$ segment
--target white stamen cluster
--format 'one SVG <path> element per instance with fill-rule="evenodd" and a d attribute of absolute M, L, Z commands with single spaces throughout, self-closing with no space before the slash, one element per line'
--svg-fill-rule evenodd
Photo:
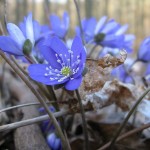
<path fill-rule="evenodd" d="M 59 63 L 61 65 L 61 69 L 60 70 L 56 69 L 54 69 L 50 66 L 46 67 L 46 73 L 43 75 L 48 76 L 50 76 L 50 80 L 53 81 L 58 80 L 56 81 L 61 82 L 68 78 L 72 79 L 70 80 L 74 79 L 73 76 L 75 74 L 79 71 L 79 65 L 81 61 L 80 56 L 79 54 L 76 58 L 74 58 L 73 52 L 72 50 L 68 50 L 69 58 L 68 58 L 66 54 L 62 55 L 64 54 L 55 54 L 57 63 Z M 76 60 L 73 62 L 72 62 L 74 59 Z"/>

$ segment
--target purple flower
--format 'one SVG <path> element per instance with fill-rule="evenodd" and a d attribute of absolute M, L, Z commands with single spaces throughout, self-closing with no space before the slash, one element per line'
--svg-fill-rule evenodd
<path fill-rule="evenodd" d="M 40 26 L 38 22 L 33 20 L 32 19 L 32 13 L 31 13 L 26 17 L 25 17 L 23 22 L 20 23 L 20 27 L 19 27 L 12 23 L 8 23 L 7 25 L 7 29 L 9 34 L 8 36 L 0 36 L 0 48 L 5 52 L 7 52 L 11 54 L 22 56 L 25 54 L 29 54 L 34 47 L 36 42 L 40 39 Z"/>
<path fill-rule="evenodd" d="M 44 133 L 44 134 L 46 137 L 47 142 L 49 146 L 52 150 L 60 150 L 62 149 L 61 140 L 57 137 L 55 133 L 55 129 L 53 125 L 50 120 L 46 120 L 41 123 L 41 128 Z M 42 115 L 46 114 L 46 112 L 44 108 L 43 107 L 39 109 L 39 110 Z M 50 106 L 49 109 L 51 112 L 55 112 L 56 111 L 54 107 L 52 106 Z"/>
<path fill-rule="evenodd" d="M 44 121 L 41 123 L 41 129 L 44 133 L 53 132 L 55 129 L 53 125 L 52 123 L 51 125 L 51 121 L 49 119 Z M 45 115 L 46 113 L 45 109 L 43 107 L 39 109 L 39 111 L 41 115 Z M 50 105 L 49 110 L 54 113 L 56 111 L 54 107 L 52 105 L 51 107 Z"/>
<path fill-rule="evenodd" d="M 131 48 L 133 41 L 136 38 L 132 35 L 126 35 L 124 34 L 126 31 L 128 27 L 128 25 L 121 26 L 121 25 L 114 20 L 112 19 L 108 21 L 106 16 L 104 16 L 97 22 L 95 18 L 85 19 L 82 22 L 82 26 L 86 42 L 94 41 L 95 43 L 100 45 L 104 47 L 114 48 L 125 49 L 129 52 L 131 51 Z M 76 30 L 77 34 L 81 34 L 80 31 L 79 27 L 78 26 Z"/>
<path fill-rule="evenodd" d="M 128 70 L 130 70 L 131 65 L 132 67 L 133 60 L 129 59 L 126 60 L 124 65 L 121 65 L 116 68 L 112 71 L 112 75 L 115 77 L 118 77 L 120 81 L 124 82 L 125 83 L 133 83 L 133 78 L 129 75 Z"/>
<path fill-rule="evenodd" d="M 86 58 L 86 54 L 84 46 L 82 45 L 82 41 L 80 37 L 76 36 L 73 41 L 71 48 L 72 49 L 68 49 L 66 45 L 57 37 L 52 37 L 41 44 L 41 50 L 44 56 L 48 63 L 49 64 L 38 64 L 30 65 L 28 69 L 29 73 L 29 75 L 32 79 L 47 85 L 51 85 L 64 84 L 65 88 L 68 90 L 73 90 L 77 89 L 80 85 L 82 80 L 82 74 L 84 67 Z"/>
<path fill-rule="evenodd" d="M 66 35 L 68 31 L 69 27 L 69 16 L 67 12 L 64 12 L 62 20 L 56 15 L 54 14 L 50 15 L 49 20 L 50 18 L 50 25 L 48 26 L 44 25 L 43 27 L 42 25 L 42 29 L 43 33 L 47 32 L 47 33 L 55 35 L 61 38 L 64 38 Z"/>
<path fill-rule="evenodd" d="M 138 52 L 138 59 L 144 62 L 149 62 L 150 60 L 150 37 L 146 37 L 148 38 L 145 38 L 141 44 L 139 49 Z"/>
<path fill-rule="evenodd" d="M 52 150 L 62 150 L 61 140 L 57 137 L 55 133 L 50 133 L 47 137 L 47 142 L 49 146 Z"/>

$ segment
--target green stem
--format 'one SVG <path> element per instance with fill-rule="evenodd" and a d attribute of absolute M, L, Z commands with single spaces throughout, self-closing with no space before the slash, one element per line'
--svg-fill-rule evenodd
<path fill-rule="evenodd" d="M 81 21 L 80 10 L 78 5 L 77 0 L 74 0 L 74 2 L 75 4 L 78 17 L 79 25 L 80 28 L 82 41 L 85 46 L 84 35 L 84 34 Z"/>
<path fill-rule="evenodd" d="M 150 88 L 146 90 L 140 97 L 129 112 L 125 119 L 121 125 L 113 138 L 111 142 L 109 150 L 110 149 L 111 150 L 113 147 L 116 141 L 116 140 L 120 134 L 122 130 L 125 126 L 130 117 L 133 113 L 137 107 L 143 99 L 148 93 L 150 90 Z"/>
<path fill-rule="evenodd" d="M 60 138 L 62 143 L 62 145 L 65 150 L 69 150 L 69 148 L 64 136 L 62 131 L 56 119 L 51 111 L 50 111 L 48 106 L 45 101 L 44 101 L 39 93 L 32 85 L 28 79 L 24 76 L 25 75 L 21 73 L 23 72 L 20 72 L 16 66 L 14 66 L 14 65 L 5 55 L 1 50 L 0 53 L 0 54 L 5 60 L 12 68 L 17 74 L 26 84 L 29 87 L 32 92 L 43 106 L 48 114 L 50 118 L 50 119 L 53 123 L 55 127 L 56 131 Z"/>
<path fill-rule="evenodd" d="M 85 115 L 84 108 L 83 107 L 81 98 L 78 90 L 75 90 L 79 103 L 80 108 L 81 112 L 82 119 L 83 131 L 85 140 L 84 147 L 85 150 L 89 150 L 89 146 L 88 135 L 87 124 L 85 119 Z"/>

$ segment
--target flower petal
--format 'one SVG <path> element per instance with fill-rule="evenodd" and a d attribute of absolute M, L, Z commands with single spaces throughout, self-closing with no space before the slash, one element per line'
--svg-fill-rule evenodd
<path fill-rule="evenodd" d="M 34 20 L 33 22 L 34 36 L 35 41 L 39 39 L 40 37 L 41 28 L 39 23 L 38 22 Z"/>
<path fill-rule="evenodd" d="M 28 67 L 29 75 L 33 80 L 40 82 L 47 85 L 54 85 L 63 83 L 67 81 L 69 79 L 65 79 L 59 82 L 57 81 L 63 77 L 58 77 L 54 75 L 53 76 L 51 75 L 46 75 L 48 76 L 44 75 L 49 72 L 45 69 L 48 67 L 49 67 L 49 65 L 43 64 L 34 64 L 32 65 L 31 65 Z M 50 80 L 50 78 L 54 78 L 56 77 L 59 79 Z"/>
<path fill-rule="evenodd" d="M 56 137 L 55 133 L 52 133 L 48 135 L 47 138 L 47 139 L 48 144 L 52 149 L 55 142 L 56 138 Z"/>
<path fill-rule="evenodd" d="M 150 37 L 146 38 L 145 38 L 141 44 L 138 52 L 138 58 L 143 61 L 148 62 L 150 61 L 149 46 L 150 48 Z"/>
<path fill-rule="evenodd" d="M 48 46 L 54 50 L 57 54 L 64 54 L 68 55 L 68 50 L 65 44 L 57 37 L 52 37 L 50 38 L 46 40 L 45 39 L 44 45 Z"/>
<path fill-rule="evenodd" d="M 6 52 L 16 55 L 23 55 L 23 53 L 19 48 L 15 42 L 16 41 L 13 41 L 10 37 L 4 36 L 0 36 L 0 49 L 1 49 L 5 52 Z"/>
<path fill-rule="evenodd" d="M 110 20 L 104 27 L 101 32 L 104 33 L 109 34 L 112 30 L 116 29 L 117 25 L 119 27 L 117 22 L 113 21 L 115 20 Z M 118 28 L 117 27 L 117 29 L 118 29 Z"/>
<path fill-rule="evenodd" d="M 55 53 L 50 47 L 43 45 L 42 40 L 39 45 L 39 50 L 40 48 L 41 53 L 44 57 L 50 64 L 52 67 L 52 68 L 59 69 L 61 68 L 61 66 L 57 61 L 57 59 Z"/>
<path fill-rule="evenodd" d="M 73 52 L 73 57 L 75 57 L 76 58 L 82 51 L 86 51 L 85 50 L 82 43 L 82 39 L 78 36 L 76 36 L 73 41 L 71 48 L 71 49 Z"/>
<path fill-rule="evenodd" d="M 32 13 L 29 13 L 29 14 L 26 19 L 26 38 L 30 40 L 34 46 L 35 40 L 34 42 L 34 37 L 33 26 Z"/>
<path fill-rule="evenodd" d="M 123 43 L 124 45 L 123 40 L 124 42 L 124 36 L 123 35 L 117 36 L 116 36 L 112 34 L 112 35 L 105 36 L 104 40 L 101 42 L 99 43 L 103 46 L 105 46 L 113 48 L 123 48 Z"/>
<path fill-rule="evenodd" d="M 82 80 L 82 76 L 79 76 L 79 77 L 68 81 L 65 85 L 65 88 L 68 90 L 74 90 L 78 89 L 81 84 Z"/>
<path fill-rule="evenodd" d="M 70 21 L 69 18 L 69 16 L 67 12 L 64 12 L 63 16 L 63 20 L 66 31 L 68 30 Z"/>
<path fill-rule="evenodd" d="M 50 19 L 50 23 L 53 30 L 53 27 L 59 26 L 61 24 L 61 20 L 60 19 L 57 15 L 53 14 L 49 16 L 51 17 L 48 19 Z"/>
<path fill-rule="evenodd" d="M 100 31 L 107 19 L 107 16 L 103 16 L 98 22 L 95 29 L 94 33 L 95 35 L 98 34 L 99 30 Z"/>
<path fill-rule="evenodd" d="M 25 41 L 25 38 L 22 32 L 19 28 L 19 26 L 18 28 L 15 24 L 11 23 L 8 23 L 7 25 L 7 29 L 9 33 L 9 34 L 13 40 L 17 43 L 20 49 L 22 50 L 23 45 Z"/>
<path fill-rule="evenodd" d="M 86 34 L 86 35 L 94 37 L 92 36 L 94 36 L 94 32 L 93 28 L 94 30 L 96 26 L 96 22 L 97 22 L 95 18 L 89 18 L 91 19 L 87 19 L 85 27 L 86 27 L 86 32 L 85 30 Z"/>
<path fill-rule="evenodd" d="M 127 24 L 119 28 L 117 32 L 116 31 L 115 35 L 120 35 L 125 33 L 128 28 L 128 25 Z"/>

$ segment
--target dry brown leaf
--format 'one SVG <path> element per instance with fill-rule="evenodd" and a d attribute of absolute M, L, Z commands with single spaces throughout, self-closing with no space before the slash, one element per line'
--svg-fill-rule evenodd
<path fill-rule="evenodd" d="M 112 56 L 109 54 L 108 54 L 102 58 L 97 60 L 89 59 L 88 59 L 86 63 L 86 67 L 88 68 L 88 71 L 83 80 L 83 83 L 81 87 L 81 92 L 82 96 L 90 93 L 98 91 L 103 87 L 104 83 L 110 79 L 110 76 L 112 69 L 124 63 L 125 59 L 126 59 L 127 53 L 123 50 L 124 51 L 120 51 L 120 55 L 117 57 Z"/>
<path fill-rule="evenodd" d="M 124 111 L 128 111 L 132 106 L 135 102 L 139 96 L 138 90 L 134 85 L 130 84 L 125 84 L 116 80 L 112 80 L 114 81 L 108 81 L 104 84 L 103 88 L 98 91 L 99 92 L 94 92 L 91 94 L 85 96 L 84 101 L 83 101 L 85 105 L 89 103 L 92 105 L 94 110 L 98 110 L 103 107 L 114 103 L 120 108 Z"/>

